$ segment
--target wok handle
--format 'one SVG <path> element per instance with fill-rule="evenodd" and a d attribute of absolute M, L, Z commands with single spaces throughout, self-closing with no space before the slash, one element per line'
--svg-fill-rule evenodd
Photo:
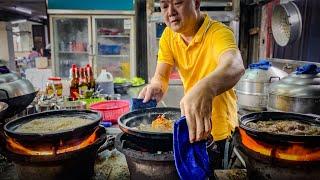
<path fill-rule="evenodd" d="M 115 140 L 115 137 L 113 136 L 108 138 L 107 136 L 105 143 L 99 148 L 97 152 L 100 153 L 106 150 L 107 149 L 113 149 Z"/>
<path fill-rule="evenodd" d="M 0 91 L 6 92 L 5 93 L 7 97 L 8 100 L 9 98 L 9 96 L 8 91 L 4 90 L 5 89 L 0 89 Z"/>
<path fill-rule="evenodd" d="M 271 76 L 269 80 L 269 83 L 273 82 L 272 81 L 272 79 L 276 79 L 280 80 L 281 78 L 277 76 Z"/>
<path fill-rule="evenodd" d="M 317 119 L 314 119 L 315 121 L 320 122 L 320 115 L 308 113 L 309 114 L 305 114 L 307 115 L 315 117 Z"/>

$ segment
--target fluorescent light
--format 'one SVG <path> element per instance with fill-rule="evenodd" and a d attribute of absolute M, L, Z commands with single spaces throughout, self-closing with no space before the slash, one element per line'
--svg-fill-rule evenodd
<path fill-rule="evenodd" d="M 28 9 L 19 7 L 15 7 L 15 10 L 20 12 L 28 14 L 32 14 L 32 11 Z"/>
<path fill-rule="evenodd" d="M 11 24 L 15 24 L 27 22 L 27 20 L 26 19 L 23 19 L 19 20 L 11 21 Z"/>

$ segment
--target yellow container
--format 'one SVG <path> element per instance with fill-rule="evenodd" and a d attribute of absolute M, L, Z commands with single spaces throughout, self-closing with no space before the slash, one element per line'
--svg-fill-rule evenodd
<path fill-rule="evenodd" d="M 120 65 L 120 66 L 122 73 L 123 77 L 130 79 L 130 64 L 127 62 L 122 62 Z"/>

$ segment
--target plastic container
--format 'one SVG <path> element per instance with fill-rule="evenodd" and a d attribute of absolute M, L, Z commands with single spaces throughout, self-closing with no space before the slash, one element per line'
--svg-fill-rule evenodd
<path fill-rule="evenodd" d="M 108 72 L 104 69 L 102 69 L 100 74 L 96 80 L 96 90 L 100 90 L 100 94 L 114 94 L 114 87 L 113 78 L 112 74 Z"/>
<path fill-rule="evenodd" d="M 119 55 L 121 51 L 121 45 L 110 45 L 103 44 L 99 45 L 99 51 L 101 55 Z"/>
<path fill-rule="evenodd" d="M 36 57 L 35 60 L 35 64 L 37 69 L 44 69 L 48 67 L 48 59 L 45 57 Z"/>
<path fill-rule="evenodd" d="M 100 112 L 103 116 L 103 121 L 109 121 L 113 123 L 117 123 L 118 118 L 122 115 L 130 111 L 130 105 L 129 101 L 123 100 L 111 100 L 107 101 L 95 103 L 90 106 L 90 110 L 92 110 Z"/>
<path fill-rule="evenodd" d="M 53 94 L 59 97 L 63 96 L 62 95 L 63 87 L 61 80 L 61 78 L 59 77 L 50 77 L 48 80 L 48 82 L 46 88 L 46 94 L 49 96 L 53 95 Z"/>

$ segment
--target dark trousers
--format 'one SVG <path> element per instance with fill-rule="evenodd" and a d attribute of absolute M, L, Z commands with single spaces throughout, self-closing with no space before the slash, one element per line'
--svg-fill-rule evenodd
<path fill-rule="evenodd" d="M 228 162 L 232 152 L 233 144 L 231 139 L 223 139 L 225 140 L 216 141 L 211 143 L 207 145 L 207 150 L 209 158 L 210 163 L 211 175 L 209 178 L 210 180 L 214 180 L 215 179 L 214 174 L 214 170 L 219 169 L 223 169 L 225 168 L 223 164 L 224 164 L 224 158 L 226 158 L 226 162 Z M 225 153 L 226 149 L 229 152 Z M 228 164 L 229 163 L 226 163 L 226 167 Z M 227 143 L 227 147 L 226 145 Z"/>
<path fill-rule="evenodd" d="M 207 147 L 207 150 L 210 162 L 211 162 L 211 169 L 223 169 L 223 162 L 225 149 L 225 145 L 227 140 L 225 139 L 223 140 L 217 141 L 212 143 L 211 145 Z"/>

